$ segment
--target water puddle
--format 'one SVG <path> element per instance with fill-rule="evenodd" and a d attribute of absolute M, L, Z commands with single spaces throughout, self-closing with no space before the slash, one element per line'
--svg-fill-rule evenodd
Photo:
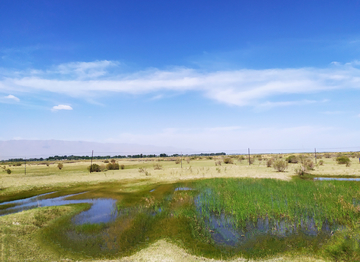
<path fill-rule="evenodd" d="M 194 189 L 187 187 L 177 187 L 177 189 L 176 187 L 174 191 L 189 191 Z"/>
<path fill-rule="evenodd" d="M 59 197 L 51 198 L 44 198 L 44 197 L 53 193 L 53 192 L 44 194 L 24 199 L 6 202 L 1 203 L 0 206 L 11 205 L 10 207 L 4 209 L 0 209 L 0 216 L 19 212 L 35 208 L 42 207 L 57 206 L 71 204 L 87 203 L 91 204 L 91 209 L 84 211 L 77 215 L 73 219 L 74 224 L 95 223 L 105 223 L 110 222 L 115 220 L 118 215 L 116 204 L 116 200 L 108 198 L 85 199 L 75 200 L 69 200 L 68 198 L 82 194 L 82 193 L 67 195 Z"/>
<path fill-rule="evenodd" d="M 317 177 L 315 178 L 314 179 L 314 180 L 323 181 L 329 181 L 333 180 L 338 181 L 360 181 L 360 178 L 346 178 L 330 177 Z"/>
<path fill-rule="evenodd" d="M 211 234 L 212 238 L 216 244 L 221 245 L 231 246 L 233 247 L 246 245 L 247 243 L 256 242 L 258 238 L 265 237 L 273 237 L 282 238 L 296 236 L 300 234 L 310 237 L 323 236 L 331 236 L 334 231 L 338 229 L 338 226 L 332 225 L 326 222 L 319 228 L 315 223 L 314 219 L 310 218 L 300 220 L 300 223 L 296 223 L 282 219 L 258 218 L 256 222 L 248 221 L 244 225 L 238 226 L 236 225 L 235 220 L 232 216 L 227 216 L 223 214 L 217 215 L 212 214 L 209 218 L 205 220 L 205 224 Z"/>

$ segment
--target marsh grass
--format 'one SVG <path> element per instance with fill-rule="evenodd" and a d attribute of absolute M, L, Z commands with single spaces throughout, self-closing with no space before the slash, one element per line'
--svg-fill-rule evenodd
<path fill-rule="evenodd" d="M 327 183 L 308 181 L 294 181 L 288 182 L 269 179 L 256 180 L 252 179 L 215 179 L 198 182 L 198 185 L 202 188 L 207 188 L 207 190 L 203 190 L 199 197 L 199 205 L 201 205 L 204 217 L 209 217 L 210 213 L 221 214 L 230 214 L 235 216 L 235 223 L 240 225 L 250 219 L 256 221 L 259 217 L 263 218 L 267 217 L 276 219 L 283 218 L 299 223 L 302 219 L 310 217 L 314 219 L 320 228 L 325 221 L 350 226 L 354 226 L 359 218 L 360 205 L 353 205 L 354 199 L 360 200 L 359 184 L 340 181 L 327 181 Z"/>

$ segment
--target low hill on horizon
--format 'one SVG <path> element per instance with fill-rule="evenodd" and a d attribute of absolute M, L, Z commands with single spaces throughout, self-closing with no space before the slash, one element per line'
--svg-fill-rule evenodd
<path fill-rule="evenodd" d="M 5 160 L 15 158 L 44 158 L 57 155 L 67 155 L 90 156 L 94 149 L 94 156 L 103 156 L 108 155 L 112 156 L 117 155 L 131 155 L 142 154 L 146 155 L 153 154 L 162 154 L 160 153 L 173 154 L 180 153 L 186 150 L 173 147 L 162 147 L 150 145 L 143 145 L 123 143 L 105 143 L 81 141 L 48 140 L 9 140 L 5 141 L 0 141 L 0 160 Z"/>

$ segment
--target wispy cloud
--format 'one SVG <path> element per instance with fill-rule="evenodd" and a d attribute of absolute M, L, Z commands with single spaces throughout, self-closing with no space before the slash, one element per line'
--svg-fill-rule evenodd
<path fill-rule="evenodd" d="M 100 77 L 108 74 L 107 70 L 111 67 L 118 66 L 119 62 L 103 60 L 104 61 L 84 62 L 74 62 L 70 63 L 62 64 L 56 67 L 52 70 L 47 71 L 47 73 L 52 73 L 64 75 L 69 75 L 81 79 L 91 79 Z"/>
<path fill-rule="evenodd" d="M 328 68 L 298 68 L 253 70 L 247 69 L 210 72 L 203 72 L 187 68 L 176 68 L 172 70 L 165 70 L 151 69 L 130 74 L 114 74 L 109 71 L 110 67 L 116 66 L 118 62 L 106 61 L 97 61 L 88 63 L 79 62 L 60 65 L 49 71 L 45 71 L 40 76 L 38 71 L 28 71 L 26 76 L 0 75 L 0 92 L 50 92 L 88 99 L 105 94 L 110 95 L 114 93 L 125 93 L 138 95 L 156 93 L 168 91 L 177 92 L 198 91 L 208 98 L 228 105 L 241 106 L 261 106 L 266 107 L 287 106 L 317 102 L 312 100 L 292 101 L 282 101 L 272 102 L 275 98 L 284 95 L 321 93 L 337 89 L 360 89 L 360 69 L 356 67 L 358 63 L 339 64 L 333 65 Z M 54 72 L 59 75 L 65 75 L 69 78 L 65 80 L 60 77 L 54 76 Z"/>
<path fill-rule="evenodd" d="M 262 109 L 267 109 L 275 107 L 293 106 L 294 105 L 301 106 L 309 104 L 319 103 L 320 102 L 324 102 L 324 99 L 323 101 L 307 100 L 302 100 L 300 101 L 288 101 L 274 102 L 270 102 L 268 101 L 264 103 L 259 104 L 258 107 Z"/>
<path fill-rule="evenodd" d="M 67 105 L 57 105 L 59 106 L 54 106 L 52 109 L 52 111 L 65 110 L 73 110 L 73 108 L 71 106 Z"/>
<path fill-rule="evenodd" d="M 12 100 L 18 102 L 21 100 L 17 97 L 13 95 L 10 95 L 3 97 L 8 100 Z"/>

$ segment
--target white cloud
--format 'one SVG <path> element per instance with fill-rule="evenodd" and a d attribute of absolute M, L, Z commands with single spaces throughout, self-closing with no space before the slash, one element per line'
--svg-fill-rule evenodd
<path fill-rule="evenodd" d="M 13 95 L 10 95 L 6 96 L 3 98 L 13 100 L 17 102 L 21 101 L 20 100 L 20 99 Z"/>
<path fill-rule="evenodd" d="M 360 70 L 354 66 L 358 62 L 326 68 L 298 68 L 254 70 L 247 69 L 210 72 L 201 72 L 193 69 L 183 68 L 178 68 L 171 70 L 162 70 L 152 69 L 124 75 L 115 75 L 106 70 L 111 66 L 115 66 L 117 62 L 107 61 L 97 61 L 88 63 L 79 62 L 60 65 L 56 69 L 58 73 L 72 76 L 68 79 L 64 80 L 48 72 L 40 77 L 37 71 L 33 74 L 29 73 L 25 76 L 0 77 L 0 91 L 5 92 L 52 92 L 86 99 L 118 93 L 125 93 L 139 95 L 143 94 L 156 93 L 167 91 L 178 92 L 196 91 L 201 93 L 206 97 L 221 103 L 238 106 L 260 106 L 270 102 L 267 106 L 287 106 L 304 103 L 304 101 L 294 102 L 283 101 L 274 102 L 270 100 L 283 95 L 296 94 L 310 94 L 324 92 L 337 89 L 360 89 Z M 99 75 L 104 77 L 99 79 Z"/>
<path fill-rule="evenodd" d="M 73 108 L 71 106 L 67 105 L 57 105 L 59 106 L 54 106 L 52 109 L 52 111 L 65 110 L 73 110 Z"/>

